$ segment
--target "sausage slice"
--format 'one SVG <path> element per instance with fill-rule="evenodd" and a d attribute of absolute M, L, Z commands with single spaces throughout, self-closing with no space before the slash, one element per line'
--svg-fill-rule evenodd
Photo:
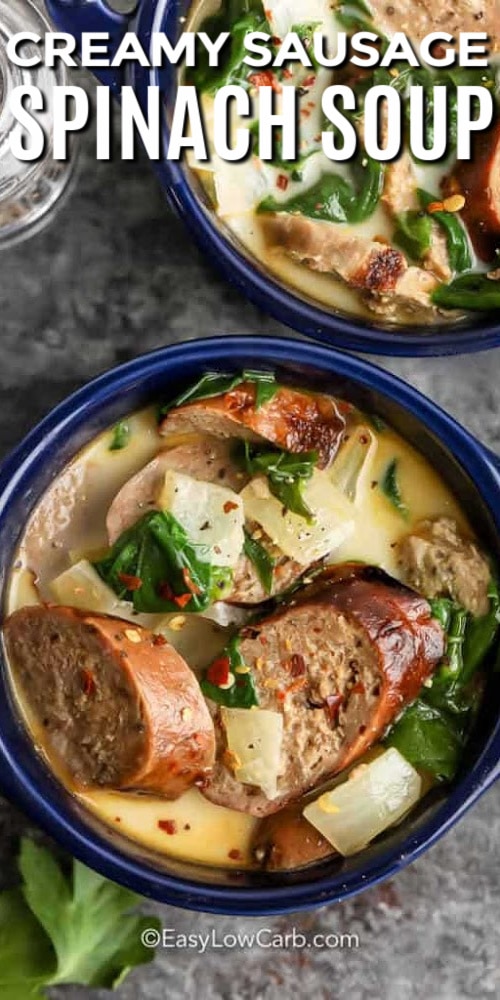
<path fill-rule="evenodd" d="M 453 179 L 465 198 L 465 205 L 462 212 L 462 217 L 468 230 L 475 250 L 482 261 L 494 260 L 496 251 L 500 246 L 500 117 L 489 131 L 476 133 L 471 160 L 459 160 Z"/>
<path fill-rule="evenodd" d="M 443 517 L 420 522 L 412 533 L 407 535 L 399 542 L 397 552 L 398 564 L 405 580 L 409 585 L 427 594 L 429 598 L 448 597 L 453 599 L 475 616 L 487 614 L 489 607 L 488 589 L 491 577 L 491 570 L 488 560 L 474 541 L 460 535 L 456 522 L 449 518 Z"/>
<path fill-rule="evenodd" d="M 169 449 L 162 450 L 155 458 L 126 482 L 114 499 L 108 511 L 106 522 L 109 544 L 113 545 L 122 533 L 134 524 L 148 511 L 155 509 L 165 474 L 168 469 L 173 469 L 205 482 L 214 482 L 240 492 L 247 483 L 249 476 L 234 463 L 232 456 L 232 444 L 230 440 L 200 435 L 198 440 Z M 250 559 L 242 553 L 234 572 L 232 592 L 224 599 L 227 604 L 251 605 L 263 602 L 287 589 L 305 572 L 307 568 L 284 555 L 263 532 L 259 532 L 259 543 L 268 550 L 275 563 L 273 573 L 271 593 L 266 592 Z M 255 533 L 256 525 L 246 525 L 250 534 Z"/>
<path fill-rule="evenodd" d="M 30 713 L 44 731 L 47 744 L 65 764 L 74 780 L 80 785 L 138 789 L 175 798 L 195 782 L 206 777 L 214 761 L 215 745 L 213 724 L 195 676 L 182 658 L 166 641 L 148 631 L 114 618 L 84 613 L 68 607 L 34 606 L 15 611 L 4 623 L 4 636 L 12 669 Z"/>
<path fill-rule="evenodd" d="M 240 653 L 253 675 L 260 707 L 282 713 L 284 730 L 277 798 L 269 801 L 259 788 L 238 781 L 218 709 L 214 713 L 218 745 L 218 762 L 203 791 L 214 802 L 259 816 L 273 813 L 348 766 L 378 740 L 398 713 L 417 696 L 424 681 L 430 675 L 444 654 L 445 642 L 441 625 L 431 617 L 429 603 L 379 570 L 354 564 L 328 568 L 316 581 L 271 616 L 247 627 L 241 634 Z"/>
<path fill-rule="evenodd" d="M 307 820 L 302 814 L 302 805 L 286 808 L 263 819 L 257 828 L 252 845 L 252 855 L 257 865 L 268 871 L 288 870 L 305 867 L 334 856 L 336 852 L 332 846 Z"/>
<path fill-rule="evenodd" d="M 248 477 L 232 462 L 230 442 L 200 435 L 196 441 L 160 451 L 156 457 L 126 482 L 114 499 L 108 512 L 106 522 L 110 546 L 114 543 L 121 534 L 149 510 L 154 509 L 167 470 L 171 469 L 205 482 L 215 482 L 239 492 L 246 484 Z"/>
<path fill-rule="evenodd" d="M 199 431 L 224 438 L 235 437 L 257 442 L 265 440 L 280 448 L 293 453 L 315 450 L 319 456 L 318 467 L 326 467 L 333 461 L 342 439 L 345 427 L 345 419 L 338 403 L 329 396 L 302 392 L 284 386 L 280 387 L 269 402 L 256 407 L 256 387 L 254 383 L 246 382 L 219 396 L 191 403 L 172 410 L 166 417 L 160 427 L 160 433 Z"/>

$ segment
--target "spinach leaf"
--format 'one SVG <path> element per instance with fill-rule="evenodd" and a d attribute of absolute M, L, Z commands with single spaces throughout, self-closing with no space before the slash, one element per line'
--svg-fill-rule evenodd
<path fill-rule="evenodd" d="M 174 400 L 163 406 L 160 410 L 160 417 L 167 415 L 171 410 L 185 404 L 222 395 L 233 390 L 243 383 L 248 382 L 255 385 L 256 389 L 255 407 L 258 409 L 273 398 L 280 388 L 280 384 L 276 380 L 275 375 L 269 371 L 256 371 L 248 369 L 235 375 L 224 374 L 219 372 L 207 372 L 193 385 L 178 395 Z"/>
<path fill-rule="evenodd" d="M 116 424 L 112 432 L 112 439 L 108 451 L 114 451 L 121 450 L 126 447 L 130 439 L 131 430 L 128 423 L 122 420 Z"/>
<path fill-rule="evenodd" d="M 409 515 L 409 511 L 407 506 L 402 497 L 398 479 L 398 459 L 394 458 L 387 466 L 379 483 L 379 487 L 382 492 L 403 518 L 407 519 Z"/>
<path fill-rule="evenodd" d="M 318 454 L 314 451 L 295 454 L 276 449 L 270 450 L 257 450 L 246 440 L 243 444 L 243 451 L 237 449 L 235 456 L 251 476 L 262 474 L 267 476 L 270 491 L 283 505 L 286 509 L 303 517 L 309 522 L 313 521 L 313 516 L 303 497 L 303 484 L 311 478 L 318 459 Z"/>
<path fill-rule="evenodd" d="M 499 596 L 496 581 L 492 580 L 489 587 L 490 608 L 487 614 L 479 618 L 475 618 L 452 600 L 445 598 L 430 601 L 432 616 L 439 621 L 446 633 L 446 653 L 430 684 L 423 688 L 418 699 L 409 706 L 391 729 L 384 742 L 397 748 L 414 766 L 424 768 L 440 779 L 451 780 L 456 772 L 464 745 L 479 706 L 481 687 L 474 675 L 491 648 L 498 632 L 500 619 Z"/>
<path fill-rule="evenodd" d="M 432 218 L 439 224 L 446 234 L 448 256 L 452 270 L 459 274 L 473 266 L 468 237 L 465 229 L 458 214 L 444 210 L 432 212 Z M 429 205 L 439 200 L 424 190 L 419 188 L 418 195 L 422 208 L 428 209 Z"/>
<path fill-rule="evenodd" d="M 372 215 L 381 197 L 384 175 L 384 165 L 369 158 L 363 152 L 351 163 L 357 186 L 352 185 L 343 177 L 334 173 L 325 174 L 310 188 L 283 201 L 279 201 L 272 196 L 266 197 L 257 207 L 257 213 L 297 213 L 311 218 L 333 222 L 354 224 L 363 221 Z"/>
<path fill-rule="evenodd" d="M 200 686 L 204 695 L 217 703 L 226 707 L 243 708 L 250 708 L 259 703 L 253 675 L 243 660 L 240 650 L 240 638 L 236 635 L 229 643 L 221 657 L 217 657 L 205 671 Z"/>
<path fill-rule="evenodd" d="M 254 566 L 260 581 L 266 593 L 271 595 L 273 580 L 273 574 L 275 561 L 265 547 L 245 529 L 244 553 Z"/>
<path fill-rule="evenodd" d="M 434 291 L 431 296 L 434 303 L 442 308 L 459 309 L 474 311 L 483 311 L 500 309 L 500 280 L 488 276 L 488 274 L 470 272 L 457 277 L 449 283 L 439 285 Z"/>
<path fill-rule="evenodd" d="M 321 28 L 321 21 L 295 24 L 290 28 L 290 33 L 296 33 L 303 45 L 311 61 L 313 68 L 317 71 L 320 67 L 314 55 L 314 33 Z"/>
<path fill-rule="evenodd" d="M 489 585 L 488 594 L 490 602 L 490 608 L 485 615 L 478 617 L 471 616 L 466 631 L 463 650 L 464 672 L 464 680 L 468 682 L 482 662 L 497 636 L 500 625 L 500 598 L 497 581 L 492 578 Z"/>
<path fill-rule="evenodd" d="M 411 260 L 418 261 L 422 260 L 431 247 L 432 222 L 430 216 L 421 211 L 415 210 L 409 210 L 397 215 L 396 226 L 393 235 L 394 242 L 401 247 Z"/>
<path fill-rule="evenodd" d="M 203 559 L 203 549 L 191 544 L 184 529 L 168 511 L 153 511 L 146 514 L 134 525 L 122 533 L 106 556 L 93 565 L 103 579 L 121 599 L 131 601 L 137 613 L 162 613 L 181 609 L 187 612 L 203 611 L 212 603 L 223 598 L 231 587 L 232 575 L 230 569 L 213 566 Z"/>
<path fill-rule="evenodd" d="M 220 10 L 203 22 L 202 28 L 213 40 L 224 31 L 230 32 L 230 36 L 219 56 L 219 66 L 210 68 L 208 53 L 201 44 L 197 46 L 196 59 L 196 67 L 187 74 L 188 82 L 194 84 L 199 91 L 214 95 L 221 87 L 231 84 L 246 86 L 252 70 L 244 61 L 246 55 L 245 38 L 249 32 L 258 31 L 269 33 L 269 29 L 260 0 L 223 0 Z"/>
<path fill-rule="evenodd" d="M 373 31 L 373 16 L 370 7 L 362 0 L 341 0 L 334 11 L 335 20 L 346 30 L 350 32 L 356 32 L 362 30 Z"/>
<path fill-rule="evenodd" d="M 414 767 L 424 768 L 438 778 L 450 780 L 454 777 L 459 763 L 463 747 L 463 739 L 460 729 L 450 716 L 419 698 L 408 708 L 392 728 L 384 742 L 386 746 L 394 746 Z"/>

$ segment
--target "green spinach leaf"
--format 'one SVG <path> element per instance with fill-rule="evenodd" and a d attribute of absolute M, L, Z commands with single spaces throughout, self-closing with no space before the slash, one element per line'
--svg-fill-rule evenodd
<path fill-rule="evenodd" d="M 388 465 L 385 470 L 379 483 L 379 488 L 389 501 L 403 518 L 407 519 L 409 515 L 409 510 L 402 496 L 398 478 L 398 470 L 399 464 L 398 459 L 394 458 Z"/>
<path fill-rule="evenodd" d="M 273 574 L 275 561 L 265 547 L 245 529 L 244 553 L 254 566 L 260 581 L 266 593 L 271 595 L 273 580 Z"/>
<path fill-rule="evenodd" d="M 253 675 L 243 660 L 240 650 L 240 636 L 235 636 L 229 643 L 222 655 L 216 658 L 213 662 L 205 671 L 200 685 L 204 695 L 218 704 L 235 708 L 250 708 L 259 703 Z"/>
<path fill-rule="evenodd" d="M 106 556 L 93 565 L 103 579 L 121 599 L 131 601 L 136 611 L 147 613 L 162 613 L 181 609 L 187 612 L 203 611 L 212 603 L 226 596 L 231 586 L 232 574 L 229 569 L 212 565 L 203 559 L 204 554 L 201 548 L 191 544 L 184 529 L 170 513 L 165 511 L 154 511 L 146 514 L 134 525 L 122 533 Z"/>

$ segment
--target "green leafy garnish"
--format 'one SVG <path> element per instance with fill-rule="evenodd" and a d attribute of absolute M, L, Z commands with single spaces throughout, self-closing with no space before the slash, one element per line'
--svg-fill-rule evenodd
<path fill-rule="evenodd" d="M 262 473 L 267 477 L 270 491 L 283 505 L 286 509 L 304 518 L 310 523 L 313 519 L 313 515 L 306 503 L 303 496 L 303 485 L 311 478 L 318 459 L 318 454 L 314 451 L 292 454 L 278 449 L 268 450 L 258 450 L 245 440 L 242 451 L 238 449 L 235 456 L 242 464 L 251 477 Z"/>
<path fill-rule="evenodd" d="M 384 164 L 368 158 L 363 150 L 351 164 L 356 184 L 351 184 L 343 177 L 334 173 L 324 174 L 312 187 L 283 201 L 279 201 L 272 196 L 266 197 L 257 207 L 257 213 L 297 213 L 311 218 L 338 223 L 359 223 L 370 217 L 373 213 L 380 199 L 383 187 L 384 173 Z"/>
<path fill-rule="evenodd" d="M 126 447 L 130 439 L 130 435 L 131 433 L 129 424 L 125 421 L 120 421 L 114 426 L 112 433 L 112 439 L 108 451 L 114 451 L 121 450 Z"/>
<path fill-rule="evenodd" d="M 496 269 L 494 278 L 482 273 L 469 273 L 461 275 L 449 283 L 439 285 L 432 293 L 431 297 L 434 303 L 442 308 L 481 311 L 500 309 L 500 280 L 496 279 Z"/>
<path fill-rule="evenodd" d="M 398 468 L 399 464 L 398 459 L 394 458 L 387 466 L 379 482 L 379 487 L 382 492 L 403 518 L 407 519 L 409 515 L 409 511 L 407 506 L 402 497 L 398 479 Z"/>
<path fill-rule="evenodd" d="M 245 529 L 244 553 L 254 566 L 260 581 L 266 593 L 271 595 L 273 580 L 273 574 L 275 561 L 265 547 Z"/>
<path fill-rule="evenodd" d="M 232 574 L 229 569 L 212 565 L 203 558 L 205 554 L 202 548 L 191 544 L 183 527 L 168 511 L 154 511 L 146 514 L 134 525 L 122 533 L 105 557 L 93 565 L 103 579 L 121 599 L 132 602 L 135 610 L 142 613 L 163 613 L 181 609 L 187 612 L 203 611 L 212 603 L 226 596 L 231 586 Z"/>
<path fill-rule="evenodd" d="M 256 371 L 247 369 L 237 375 L 222 374 L 218 372 L 207 372 L 200 378 L 198 382 L 181 393 L 173 400 L 160 409 L 160 416 L 165 416 L 171 410 L 187 403 L 192 403 L 199 400 L 213 398 L 231 391 L 246 382 L 254 384 L 256 388 L 255 408 L 258 409 L 273 398 L 280 388 L 280 384 L 276 380 L 275 375 L 268 371 Z"/>
<path fill-rule="evenodd" d="M 217 657 L 205 671 L 200 686 L 204 695 L 217 703 L 226 707 L 241 708 L 250 708 L 259 703 L 253 675 L 248 669 L 241 655 L 240 648 L 240 636 L 235 636 L 230 641 L 221 656 Z M 235 680 L 229 687 L 220 686 L 220 679 L 224 679 L 227 675 Z"/>
<path fill-rule="evenodd" d="M 464 677 L 466 682 L 470 679 L 484 659 L 496 636 L 500 625 L 500 599 L 497 581 L 492 579 L 489 586 L 488 593 L 490 604 L 489 610 L 485 615 L 477 617 L 470 616 L 465 636 L 463 653 L 464 665 Z"/>
<path fill-rule="evenodd" d="M 500 602 L 496 581 L 492 580 L 489 587 L 490 609 L 484 616 L 475 617 L 450 599 L 445 598 L 430 600 L 431 615 L 439 621 L 446 634 L 446 652 L 429 685 L 423 687 L 418 699 L 407 708 L 386 737 L 385 744 L 397 747 L 406 759 L 416 767 L 424 768 L 439 779 L 451 780 L 456 773 L 464 746 L 477 712 L 481 690 L 475 675 L 494 643 L 500 625 Z"/>
<path fill-rule="evenodd" d="M 458 214 L 444 210 L 432 212 L 432 220 L 436 221 L 445 232 L 450 266 L 457 273 L 461 273 L 469 269 L 472 265 L 472 259 L 467 234 Z M 419 188 L 418 195 L 422 208 L 427 209 L 430 204 L 439 200 L 424 190 Z"/>
<path fill-rule="evenodd" d="M 336 19 L 343 28 L 353 32 L 361 30 L 373 31 L 373 17 L 372 12 L 367 4 L 362 0 L 343 0 L 338 5 L 334 11 Z"/>
<path fill-rule="evenodd" d="M 421 261 L 431 248 L 432 238 L 432 222 L 430 216 L 421 211 L 415 210 L 408 210 L 398 215 L 393 236 L 394 242 L 401 247 L 411 260 Z"/>
<path fill-rule="evenodd" d="M 0 994 L 3 1000 L 40 1000 L 47 996 L 45 988 L 69 983 L 110 989 L 120 984 L 132 967 L 151 961 L 155 952 L 141 942 L 141 933 L 148 928 L 161 929 L 158 919 L 130 912 L 143 900 L 134 893 L 111 882 L 74 860 L 69 879 L 48 850 L 25 838 L 22 842 L 19 862 L 22 878 L 22 886 L 0 893 Z"/>
<path fill-rule="evenodd" d="M 295 24 L 290 28 L 290 33 L 296 33 L 303 45 L 311 61 L 313 67 L 317 70 L 319 69 L 319 65 L 315 59 L 313 43 L 314 43 L 314 33 L 322 26 L 320 21 Z"/>
<path fill-rule="evenodd" d="M 269 33 L 269 29 L 260 0 L 224 0 L 218 12 L 205 20 L 202 25 L 203 30 L 214 40 L 224 31 L 230 32 L 230 36 L 219 56 L 217 67 L 210 67 L 207 50 L 201 44 L 197 45 L 196 67 L 187 74 L 188 82 L 195 85 L 198 90 L 214 95 L 221 87 L 232 84 L 248 86 L 248 77 L 254 72 L 244 61 L 246 55 L 245 38 L 249 32 L 259 31 Z"/>
<path fill-rule="evenodd" d="M 423 699 L 418 699 L 406 711 L 390 732 L 384 745 L 396 747 L 409 763 L 416 767 L 424 768 L 437 777 L 442 779 L 451 780 L 455 775 L 460 759 L 463 747 L 463 739 L 460 728 L 451 719 L 438 709 L 428 704 Z"/>

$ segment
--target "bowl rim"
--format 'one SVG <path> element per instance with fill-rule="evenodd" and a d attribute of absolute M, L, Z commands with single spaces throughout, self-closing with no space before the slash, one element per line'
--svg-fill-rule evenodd
<path fill-rule="evenodd" d="M 4 735 L 5 721 L 12 723 L 13 714 L 4 697 L 0 704 L 0 751 L 16 801 L 55 839 L 87 865 L 143 894 L 191 910 L 238 915 L 266 915 L 298 911 L 349 897 L 389 877 L 430 847 L 461 817 L 498 776 L 500 756 L 500 718 L 490 734 L 478 759 L 416 835 L 407 836 L 397 850 L 386 849 L 375 861 L 344 877 L 322 874 L 312 883 L 262 888 L 223 887 L 165 873 L 125 855 L 79 818 L 68 816 L 69 811 L 45 801 L 43 791 L 16 759 L 16 738 Z M 0 526 L 12 502 L 18 497 L 63 433 L 83 427 L 109 400 L 148 381 L 150 375 L 168 374 L 171 361 L 186 360 L 203 368 L 226 365 L 237 366 L 238 359 L 252 355 L 264 364 L 300 364 L 351 380 L 390 398 L 415 416 L 445 444 L 472 479 L 491 514 L 495 529 L 500 534 L 500 472 L 490 452 L 440 407 L 395 376 L 368 362 L 321 346 L 294 339 L 226 335 L 170 345 L 129 361 L 95 378 L 60 403 L 27 436 L 0 467 Z M 5 670 L 0 682 L 6 685 Z"/>
<path fill-rule="evenodd" d="M 169 131 L 165 115 L 163 127 L 164 156 L 152 164 L 167 198 L 186 224 L 196 242 L 227 279 L 264 311 L 293 329 L 334 348 L 396 357 L 413 356 L 441 356 L 482 352 L 500 345 L 500 319 L 495 320 L 495 313 L 478 313 L 468 324 L 437 327 L 383 328 L 371 323 L 335 313 L 301 296 L 272 276 L 264 274 L 244 251 L 233 244 L 210 216 L 187 179 L 182 162 L 168 161 L 167 152 Z M 155 0 L 150 3 L 140 2 L 133 23 L 142 41 L 146 42 L 152 32 L 166 30 L 170 37 L 177 37 L 180 0 Z M 167 98 L 177 84 L 175 67 L 146 68 L 132 64 L 127 71 L 127 82 L 131 82 L 143 109 L 147 110 L 148 86 L 160 86 Z"/>

